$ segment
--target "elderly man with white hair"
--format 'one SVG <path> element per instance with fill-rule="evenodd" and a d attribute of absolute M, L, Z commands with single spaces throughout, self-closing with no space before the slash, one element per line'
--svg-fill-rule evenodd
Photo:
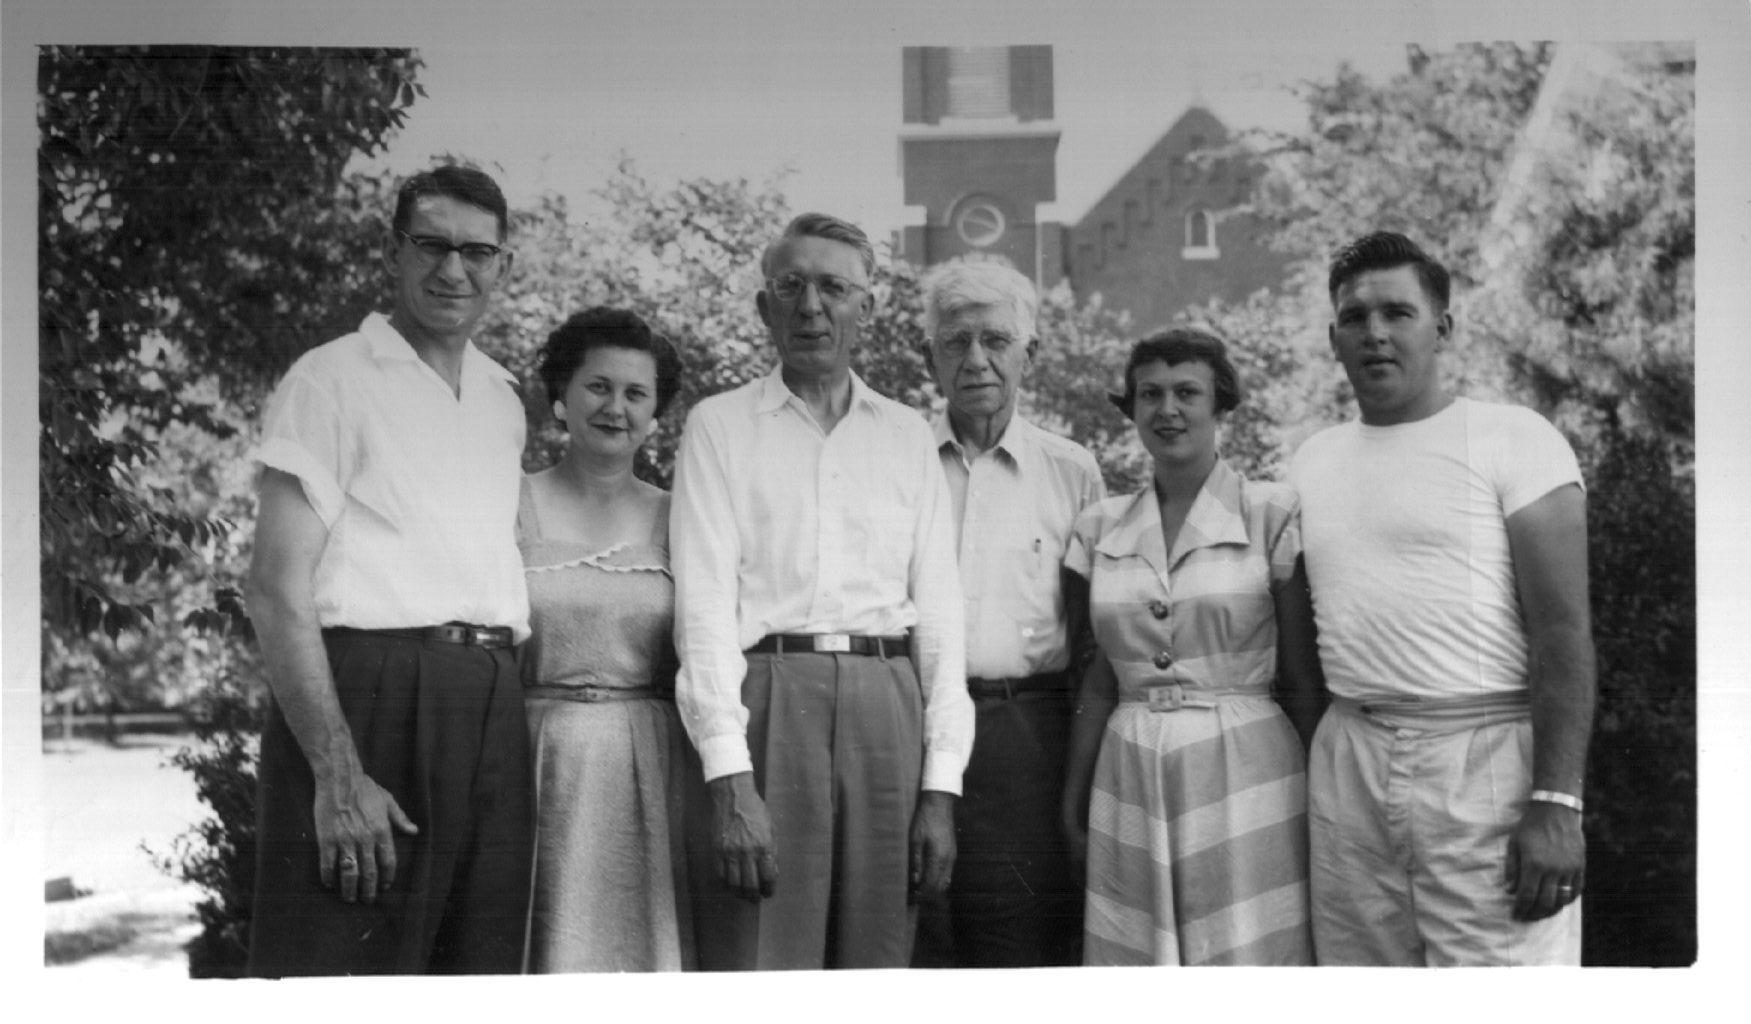
<path fill-rule="evenodd" d="M 1079 511 L 1105 497 L 1101 472 L 1089 451 L 1016 416 L 1017 394 L 1038 350 L 1037 297 L 1031 282 L 1006 264 L 957 261 L 935 269 L 925 280 L 925 355 L 947 405 L 935 424 L 939 455 L 953 502 L 959 570 L 964 594 L 968 687 L 976 713 L 975 739 L 956 819 L 957 864 L 946 898 L 926 904 L 921 917 L 914 966 L 976 967 L 1069 965 L 1080 962 L 1083 886 L 1060 827 L 1059 807 L 1074 691 L 1071 625 L 1060 580 L 1060 561 Z"/>

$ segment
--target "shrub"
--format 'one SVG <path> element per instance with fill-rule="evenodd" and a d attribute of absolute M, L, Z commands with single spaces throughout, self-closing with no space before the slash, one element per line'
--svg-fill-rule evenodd
<path fill-rule="evenodd" d="M 1593 624 L 1598 661 L 1599 703 L 1586 792 L 1589 840 L 1583 962 L 1589 965 L 1682 966 L 1694 962 L 1696 953 L 1696 641 L 1694 479 L 1674 471 L 1662 442 L 1608 433 L 1589 475 L 1589 526 Z"/>
<path fill-rule="evenodd" d="M 187 946 L 191 978 L 244 976 L 255 873 L 256 758 L 266 705 L 265 695 L 245 682 L 227 665 L 221 669 L 211 688 L 195 700 L 189 711 L 198 746 L 182 748 L 171 761 L 194 777 L 198 796 L 214 813 L 174 841 L 172 855 L 158 859 L 160 868 L 178 879 L 199 886 L 207 895 L 195 908 L 203 929 Z"/>

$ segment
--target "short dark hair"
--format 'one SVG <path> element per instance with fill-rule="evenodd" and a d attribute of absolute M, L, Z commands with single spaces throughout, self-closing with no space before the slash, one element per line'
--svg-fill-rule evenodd
<path fill-rule="evenodd" d="M 1426 294 L 1435 304 L 1437 313 L 1445 312 L 1450 302 L 1450 272 L 1408 237 L 1395 232 L 1375 231 L 1358 237 L 1336 251 L 1332 257 L 1328 281 L 1328 294 L 1335 306 L 1339 287 L 1362 273 L 1374 270 L 1388 270 L 1408 265 L 1413 267 Z"/>
<path fill-rule="evenodd" d="M 771 262 L 778 248 L 791 239 L 801 237 L 819 237 L 849 245 L 859 253 L 866 275 L 874 277 L 876 260 L 874 248 L 866 233 L 852 223 L 830 215 L 821 213 L 803 213 L 792 219 L 778 238 L 769 244 L 762 253 L 760 264 L 762 276 L 769 277 Z"/>
<path fill-rule="evenodd" d="M 478 169 L 457 164 L 448 164 L 414 174 L 404 181 L 399 190 L 392 220 L 392 229 L 406 232 L 418 200 L 428 196 L 443 196 L 477 207 L 493 214 L 498 222 L 500 242 L 508 235 L 508 204 L 495 179 Z"/>
<path fill-rule="evenodd" d="M 1123 394 L 1108 394 L 1109 399 L 1128 418 L 1133 417 L 1137 369 L 1150 363 L 1162 362 L 1172 366 L 1188 362 L 1200 362 L 1210 367 L 1213 375 L 1216 413 L 1225 413 L 1239 406 L 1242 394 L 1237 370 L 1229 359 L 1224 341 L 1208 331 L 1191 327 L 1176 327 L 1142 339 L 1133 346 L 1124 372 L 1125 388 Z"/>
<path fill-rule="evenodd" d="M 629 310 L 604 306 L 594 306 L 573 315 L 549 335 L 540 352 L 538 372 L 550 402 L 562 400 L 574 376 L 591 350 L 605 346 L 649 353 L 656 365 L 656 416 L 660 417 L 679 391 L 682 366 L 678 351 L 666 337 L 654 331 L 640 316 Z"/>

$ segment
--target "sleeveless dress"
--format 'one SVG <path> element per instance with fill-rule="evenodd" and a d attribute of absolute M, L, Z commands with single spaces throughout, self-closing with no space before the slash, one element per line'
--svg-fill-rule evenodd
<path fill-rule="evenodd" d="M 1084 951 L 1086 964 L 1293 965 L 1312 963 L 1304 759 L 1300 739 L 1270 693 L 1275 674 L 1276 632 L 1273 590 L 1287 582 L 1300 549 L 1296 496 L 1285 485 L 1246 481 L 1219 460 L 1190 509 L 1171 552 L 1166 551 L 1154 488 L 1092 505 L 1077 520 L 1064 565 L 1089 580 L 1093 631 L 1117 678 L 1118 701 L 1107 723 L 1095 768 L 1089 809 Z"/>
<path fill-rule="evenodd" d="M 671 638 L 674 592 L 667 551 L 668 498 L 665 494 L 650 539 L 595 552 L 578 543 L 544 538 L 526 478 L 519 511 L 518 534 L 530 600 L 532 633 L 522 659 L 537 815 L 526 969 L 532 972 L 683 970 L 695 966 L 692 920 L 686 880 L 684 803 L 689 753 L 671 694 L 676 667 Z"/>

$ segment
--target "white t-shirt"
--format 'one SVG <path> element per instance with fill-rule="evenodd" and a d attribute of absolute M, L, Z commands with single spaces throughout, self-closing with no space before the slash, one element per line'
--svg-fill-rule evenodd
<path fill-rule="evenodd" d="M 1575 454 L 1560 433 L 1534 410 L 1457 398 L 1437 415 L 1411 423 L 1376 428 L 1354 420 L 1313 435 L 1296 453 L 1288 475 L 1300 494 L 1305 560 L 1313 595 L 1322 664 L 1330 692 L 1354 700 L 1407 697 L 1437 699 L 1523 691 L 1527 685 L 1527 651 L 1505 519 L 1562 485 L 1582 482 Z"/>

